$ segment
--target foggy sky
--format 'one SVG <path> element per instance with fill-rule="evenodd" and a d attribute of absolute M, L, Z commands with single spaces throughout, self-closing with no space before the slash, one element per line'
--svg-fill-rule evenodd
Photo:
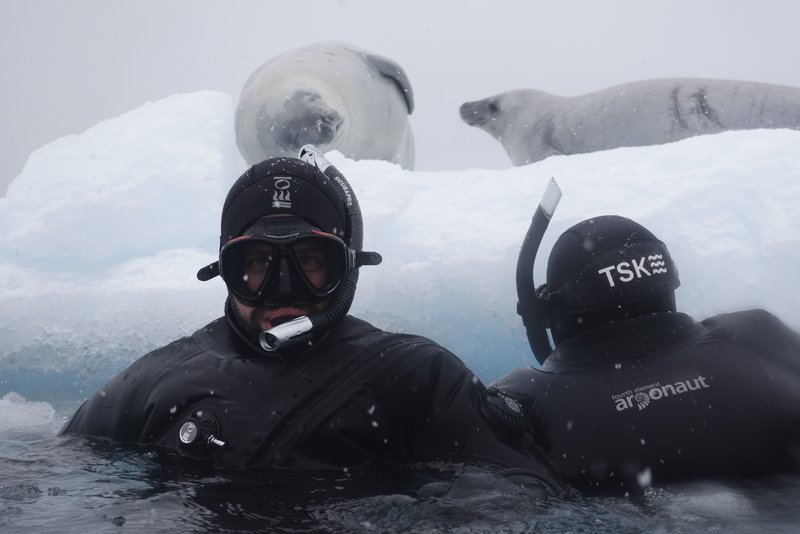
<path fill-rule="evenodd" d="M 800 86 L 799 33 L 800 3 L 789 0 L 591 0 L 541 1 L 321 0 L 170 0 L 109 1 L 105 0 L 0 0 L 0 125 L 0 195 L 21 170 L 30 152 L 64 135 L 79 134 L 100 121 L 174 94 L 209 89 L 227 92 L 237 101 L 242 84 L 252 71 L 267 59 L 288 49 L 323 40 L 344 40 L 398 61 L 411 79 L 417 105 L 411 120 L 416 142 L 417 170 L 503 169 L 512 166 L 501 145 L 487 134 L 463 123 L 458 116 L 459 104 L 512 89 L 533 88 L 570 97 L 632 80 L 667 77 L 695 77 L 734 79 Z"/>

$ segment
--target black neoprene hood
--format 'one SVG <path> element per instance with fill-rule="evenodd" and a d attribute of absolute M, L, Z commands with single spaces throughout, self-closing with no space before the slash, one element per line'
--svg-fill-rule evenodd
<path fill-rule="evenodd" d="M 318 229 L 342 238 L 349 246 L 351 236 L 344 207 L 330 179 L 315 166 L 296 158 L 273 158 L 261 162 L 248 169 L 232 186 L 223 205 L 221 221 L 220 248 L 233 238 L 241 235 L 260 218 L 276 215 L 294 215 L 302 218 Z"/>
<path fill-rule="evenodd" d="M 680 285 L 677 269 L 664 243 L 657 239 L 648 229 L 629 219 L 613 215 L 607 215 L 585 220 L 571 227 L 560 236 L 554 245 L 548 261 L 546 293 L 558 295 L 568 313 L 582 313 L 595 311 L 647 299 L 674 291 Z"/>

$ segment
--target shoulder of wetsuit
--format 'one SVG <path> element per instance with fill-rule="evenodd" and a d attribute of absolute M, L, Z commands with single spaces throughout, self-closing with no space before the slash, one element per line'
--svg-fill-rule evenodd
<path fill-rule="evenodd" d="M 766 310 L 760 309 L 745 310 L 716 315 L 703 320 L 702 324 L 716 333 L 727 333 L 739 335 L 757 335 L 765 329 L 773 329 L 776 327 L 786 329 L 785 325 L 775 316 Z"/>
<path fill-rule="evenodd" d="M 226 315 L 215 320 L 194 332 L 191 336 L 197 350 L 206 352 L 209 356 L 218 358 L 245 357 L 261 357 L 265 354 L 247 343 L 235 329 L 231 321 Z"/>
<path fill-rule="evenodd" d="M 479 397 L 479 406 L 481 414 L 492 426 L 502 434 L 513 439 L 518 439 L 527 433 L 532 433 L 530 426 L 524 413 L 522 395 L 513 391 L 506 391 L 492 387 L 485 390 Z"/>
<path fill-rule="evenodd" d="M 337 345 L 352 343 L 359 346 L 370 344 L 374 345 L 375 350 L 383 350 L 392 346 L 392 353 L 396 358 L 401 355 L 405 358 L 423 357 L 428 359 L 435 356 L 442 356 L 455 362 L 457 366 L 465 367 L 462 361 L 455 355 L 431 339 L 419 335 L 384 331 L 361 319 L 348 315 L 338 324 L 326 341 L 318 350 L 324 350 L 326 346 L 332 348 Z"/>
<path fill-rule="evenodd" d="M 163 372 L 188 355 L 198 352 L 197 341 L 191 336 L 179 339 L 145 354 L 103 386 L 80 407 L 61 431 L 62 434 L 76 434 L 103 438 L 122 443 L 138 443 L 141 422 L 135 420 L 136 414 L 143 411 L 137 406 L 144 402 L 155 381 Z"/>
<path fill-rule="evenodd" d="M 157 373 L 160 369 L 173 366 L 180 361 L 191 355 L 207 352 L 228 356 L 237 354 L 231 343 L 232 336 L 225 317 L 221 317 L 207 324 L 190 335 L 175 340 L 146 354 L 129 367 L 127 371 L 135 371 L 144 376 L 150 373 Z M 140 383 L 139 388 L 143 387 Z"/>
<path fill-rule="evenodd" d="M 536 385 L 537 378 L 544 377 L 553 374 L 548 372 L 528 366 L 524 366 L 514 370 L 489 385 L 489 388 L 495 388 L 507 394 L 522 395 L 529 393 Z"/>
<path fill-rule="evenodd" d="M 324 343 L 342 343 L 361 339 L 367 336 L 388 336 L 390 334 L 374 326 L 368 322 L 350 315 L 346 315 L 332 330 Z"/>
<path fill-rule="evenodd" d="M 762 309 L 748 310 L 718 315 L 708 318 L 702 322 L 713 334 L 735 344 L 742 346 L 760 354 L 775 357 L 795 367 L 800 373 L 800 336 L 774 315 Z"/>
<path fill-rule="evenodd" d="M 429 398 L 431 411 L 425 418 L 430 418 L 432 433 L 437 438 L 429 444 L 440 453 L 450 451 L 454 435 L 466 444 L 458 453 L 461 458 L 479 458 L 509 467 L 522 468 L 527 465 L 529 477 L 532 473 L 535 479 L 553 495 L 558 494 L 563 490 L 551 462 L 535 443 L 533 433 L 516 395 L 494 389 L 489 391 L 459 357 L 424 336 L 393 334 L 400 339 L 398 362 L 409 368 L 411 374 L 418 383 L 432 386 L 427 393 L 420 388 L 418 397 Z M 401 350 L 404 344 L 409 348 L 405 351 Z M 477 434 L 484 436 L 478 440 Z"/>

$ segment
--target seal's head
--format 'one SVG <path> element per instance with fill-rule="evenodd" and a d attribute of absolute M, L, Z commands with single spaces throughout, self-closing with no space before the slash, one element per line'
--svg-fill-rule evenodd
<path fill-rule="evenodd" d="M 648 313 L 675 311 L 674 291 L 680 284 L 678 273 L 665 244 L 659 240 L 645 227 L 627 218 L 610 215 L 584 220 L 565 231 L 556 241 L 548 261 L 546 285 L 537 290 L 538 298 L 547 305 L 547 322 L 556 345 L 584 331 L 609 322 Z"/>
<path fill-rule="evenodd" d="M 280 103 L 280 107 L 273 109 L 266 103 L 262 104 L 255 123 L 256 136 L 263 154 L 297 154 L 304 145 L 311 144 L 323 150 L 331 148 L 334 144 L 345 123 L 345 119 L 339 110 L 332 106 L 319 92 L 306 89 L 298 89 L 286 95 Z"/>

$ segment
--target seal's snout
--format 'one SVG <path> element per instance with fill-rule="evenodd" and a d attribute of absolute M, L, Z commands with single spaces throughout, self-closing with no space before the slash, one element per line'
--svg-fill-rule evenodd
<path fill-rule="evenodd" d="M 339 134 L 345 122 L 343 114 L 329 105 L 317 92 L 297 91 L 285 101 L 281 110 L 273 116 L 263 113 L 259 116 L 257 124 L 258 139 L 263 149 L 268 153 L 273 144 L 277 143 L 279 149 L 285 153 L 297 153 L 301 147 L 310 144 L 320 147 L 324 147 L 333 143 Z"/>
<path fill-rule="evenodd" d="M 462 120 L 471 126 L 482 126 L 497 116 L 501 111 L 500 101 L 496 97 L 492 97 L 477 101 L 467 102 L 460 106 L 460 113 Z"/>
<path fill-rule="evenodd" d="M 317 119 L 314 125 L 320 139 L 316 142 L 310 141 L 304 144 L 319 144 L 317 145 L 330 144 L 335 139 L 344 123 L 344 117 L 335 110 L 330 110 L 330 113 L 321 114 Z"/>
<path fill-rule="evenodd" d="M 461 105 L 459 109 L 461 119 L 470 126 L 479 126 L 485 123 L 485 117 L 481 110 L 480 102 L 466 102 Z"/>

